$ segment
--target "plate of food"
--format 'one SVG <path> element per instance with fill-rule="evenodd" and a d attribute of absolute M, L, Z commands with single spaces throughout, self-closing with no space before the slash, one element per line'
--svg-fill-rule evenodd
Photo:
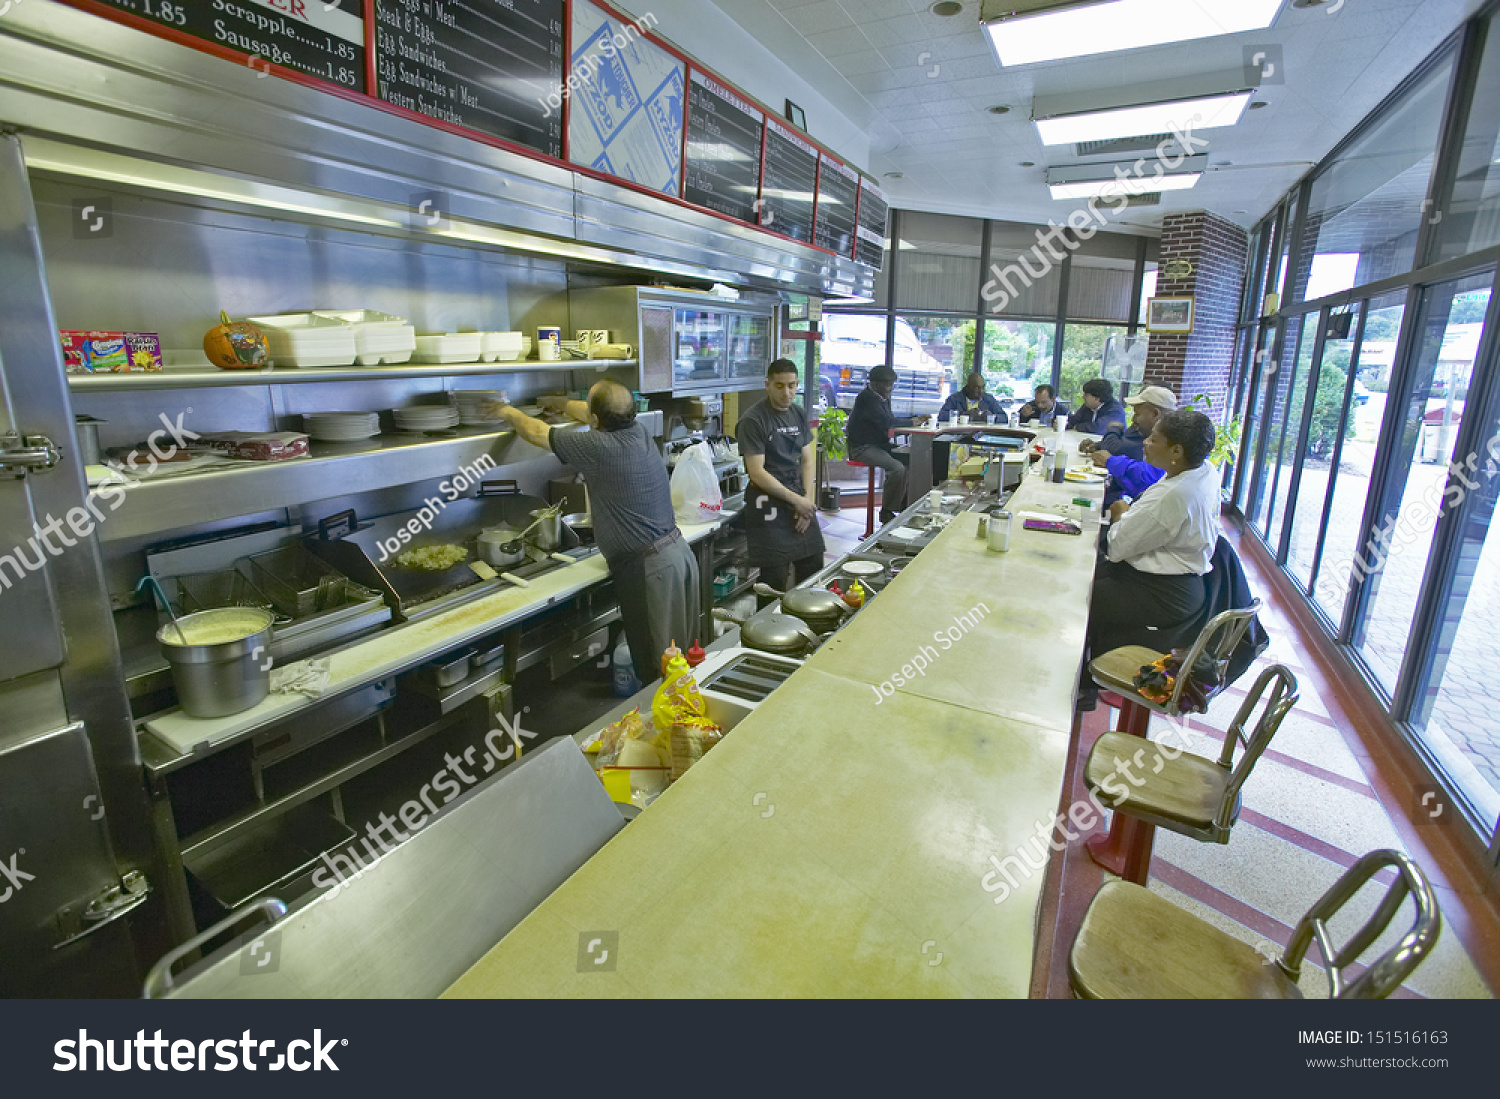
<path fill-rule="evenodd" d="M 1106 478 L 1106 474 L 1095 467 L 1089 466 L 1082 466 L 1067 470 L 1065 474 L 1065 481 L 1076 483 L 1103 483 Z"/>

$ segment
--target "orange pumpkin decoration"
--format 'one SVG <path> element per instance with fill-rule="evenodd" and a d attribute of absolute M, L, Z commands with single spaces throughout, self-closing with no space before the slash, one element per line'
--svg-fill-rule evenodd
<path fill-rule="evenodd" d="M 222 369 L 262 369 L 270 366 L 268 343 L 263 333 L 255 326 L 246 322 L 230 322 L 226 312 L 221 310 L 221 323 L 210 330 L 204 337 L 204 350 L 211 363 Z"/>

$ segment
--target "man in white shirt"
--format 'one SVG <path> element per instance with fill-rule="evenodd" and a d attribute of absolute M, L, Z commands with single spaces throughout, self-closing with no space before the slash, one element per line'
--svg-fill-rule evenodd
<path fill-rule="evenodd" d="M 1094 657 L 1125 645 L 1142 645 L 1164 652 L 1191 643 L 1206 603 L 1204 581 L 1220 531 L 1220 471 L 1206 460 L 1215 442 L 1215 425 L 1202 413 L 1189 409 L 1163 414 L 1143 446 L 1146 461 L 1166 472 L 1163 479 L 1146 490 L 1133 504 L 1121 501 L 1112 506 L 1107 555 L 1096 573 L 1089 626 L 1090 654 Z"/>

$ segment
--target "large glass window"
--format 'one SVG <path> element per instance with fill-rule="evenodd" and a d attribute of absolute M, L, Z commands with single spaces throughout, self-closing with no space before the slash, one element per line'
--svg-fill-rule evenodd
<path fill-rule="evenodd" d="M 1449 500 L 1446 493 L 1448 475 L 1471 381 L 1482 323 L 1460 319 L 1474 315 L 1482 317 L 1493 278 L 1493 273 L 1431 288 L 1424 296 L 1417 329 L 1414 361 L 1394 451 L 1394 473 L 1361 567 L 1369 566 L 1370 597 L 1366 614 L 1356 626 L 1353 642 L 1387 690 L 1394 694 L 1410 639 L 1420 591 L 1426 575 L 1435 527 Z"/>
<path fill-rule="evenodd" d="M 1324 541 L 1312 590 L 1313 599 L 1338 630 L 1343 618 L 1370 485 L 1385 406 L 1393 352 L 1405 308 L 1404 290 L 1372 301 L 1364 323 L 1363 337 L 1350 362 L 1356 376 L 1344 436 L 1332 454 L 1327 474 L 1332 484 L 1324 519 Z M 1335 364 L 1344 352 L 1340 349 L 1334 352 Z"/>
<path fill-rule="evenodd" d="M 898 416 L 912 416 L 936 413 L 948 395 L 961 386 L 974 364 L 975 319 L 913 314 L 904 314 L 897 318 L 893 365 L 898 375 L 892 395 L 892 410 Z"/>
<path fill-rule="evenodd" d="M 1437 203 L 1442 217 L 1435 230 L 1432 263 L 1454 258 L 1500 243 L 1500 17 L 1492 17 L 1486 21 L 1484 55 L 1474 93 L 1468 105 L 1469 116 L 1450 195 Z"/>
<path fill-rule="evenodd" d="M 1104 376 L 1105 352 L 1111 338 L 1123 340 L 1128 331 L 1126 327 L 1082 324 L 1068 324 L 1065 329 L 1061 373 L 1058 395 L 1070 411 L 1079 408 L 1082 402 L 1082 386 L 1090 380 Z"/>
<path fill-rule="evenodd" d="M 902 211 L 898 223 L 900 244 L 897 275 L 896 306 L 902 309 L 974 312 L 980 287 L 980 259 L 983 235 L 983 221 L 976 219 L 907 211 Z"/>
<path fill-rule="evenodd" d="M 1261 530 L 1273 550 L 1279 545 L 1299 448 L 1298 443 L 1316 345 L 1319 314 L 1313 313 L 1292 321 L 1283 358 L 1284 376 L 1277 381 L 1277 411 L 1268 424 L 1270 434 L 1263 477 L 1269 482 L 1268 506 Z M 1290 354 L 1295 345 L 1295 355 Z"/>
<path fill-rule="evenodd" d="M 825 313 L 822 324 L 822 339 L 816 350 L 818 365 L 818 393 L 815 403 L 817 407 L 851 409 L 855 398 L 864 386 L 870 369 L 885 363 L 887 356 L 887 315 L 880 314 Z M 909 340 L 914 346 L 917 342 L 913 334 Z"/>
<path fill-rule="evenodd" d="M 1354 368 L 1352 324 L 1358 313 L 1341 310 L 1331 316 L 1316 380 L 1309 377 L 1309 391 L 1312 395 L 1311 419 L 1304 439 L 1296 502 L 1292 510 L 1286 565 L 1306 590 L 1312 583 L 1317 547 L 1337 449 L 1354 424 L 1355 414 L 1349 383 Z M 1352 326 L 1343 336 L 1343 324 Z"/>
<path fill-rule="evenodd" d="M 1352 144 L 1315 177 L 1310 189 L 1298 299 L 1313 300 L 1412 270 L 1418 235 L 1429 215 L 1428 190 L 1454 62 L 1450 55 L 1383 114 L 1375 118 Z"/>
<path fill-rule="evenodd" d="M 1259 496 L 1257 475 L 1261 466 L 1260 447 L 1264 432 L 1266 391 L 1275 381 L 1275 373 L 1268 369 L 1276 328 L 1271 324 L 1263 324 L 1258 330 L 1249 365 L 1249 381 L 1242 432 L 1241 462 L 1244 467 L 1239 474 L 1236 501 L 1245 518 L 1253 523 L 1258 516 Z"/>
<path fill-rule="evenodd" d="M 1500 614 L 1500 525 L 1495 524 L 1500 467 L 1500 410 L 1494 400 L 1484 418 L 1485 430 L 1470 437 L 1479 439 L 1474 456 L 1464 455 L 1454 478 L 1448 482 L 1443 502 L 1464 516 L 1451 587 L 1444 603 L 1430 665 L 1421 675 L 1410 722 L 1486 821 L 1500 817 L 1500 685 L 1494 677 L 1496 654 L 1494 625 Z M 1468 353 L 1468 338 L 1448 339 L 1463 322 L 1454 322 L 1451 313 L 1442 354 L 1452 359 Z"/>
<path fill-rule="evenodd" d="M 981 368 L 985 373 L 988 389 L 1010 412 L 1030 400 L 1037 385 L 1050 384 L 1056 328 L 1054 323 L 1016 321 L 985 318 L 981 353 Z"/>

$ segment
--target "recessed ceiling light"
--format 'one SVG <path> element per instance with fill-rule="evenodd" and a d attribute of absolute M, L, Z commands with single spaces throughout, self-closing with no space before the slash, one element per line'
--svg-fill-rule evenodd
<path fill-rule="evenodd" d="M 1304 9 L 1318 7 L 1330 2 L 1332 0 L 1292 0 L 1292 7 Z"/>
<path fill-rule="evenodd" d="M 1020 162 L 1020 166 L 1024 168 L 1030 168 L 1035 166 L 1035 162 L 1031 161 Z"/>
<path fill-rule="evenodd" d="M 1236 210 L 1231 212 L 1236 215 L 1247 215 L 1249 211 L 1245 210 Z"/>
<path fill-rule="evenodd" d="M 1001 67 L 1008 67 L 1173 43 L 1269 28 L 1282 6 L 1282 0 L 1107 0 L 1081 4 L 1076 0 L 1054 0 L 1050 3 L 1032 4 L 1030 12 L 1018 13 L 1015 0 L 982 0 L 980 17 Z"/>
<path fill-rule="evenodd" d="M 934 14 L 941 17 L 952 17 L 961 13 L 963 9 L 963 4 L 954 0 L 942 0 L 931 5 L 929 10 Z"/>
<path fill-rule="evenodd" d="M 989 113 L 997 115 L 1003 115 L 1008 114 L 1011 110 L 1010 106 L 1002 105 L 995 105 L 988 108 L 987 109 Z"/>
<path fill-rule="evenodd" d="M 1077 111 L 1050 117 L 1033 117 L 1044 146 L 1119 139 L 1146 134 L 1174 132 L 1190 127 L 1194 131 L 1234 125 L 1239 121 L 1253 92 L 1241 91 L 1232 93 L 1089 111 Z"/>
<path fill-rule="evenodd" d="M 893 171 L 891 172 L 884 173 L 884 178 L 896 180 L 904 178 L 904 173 L 899 171 Z"/>

